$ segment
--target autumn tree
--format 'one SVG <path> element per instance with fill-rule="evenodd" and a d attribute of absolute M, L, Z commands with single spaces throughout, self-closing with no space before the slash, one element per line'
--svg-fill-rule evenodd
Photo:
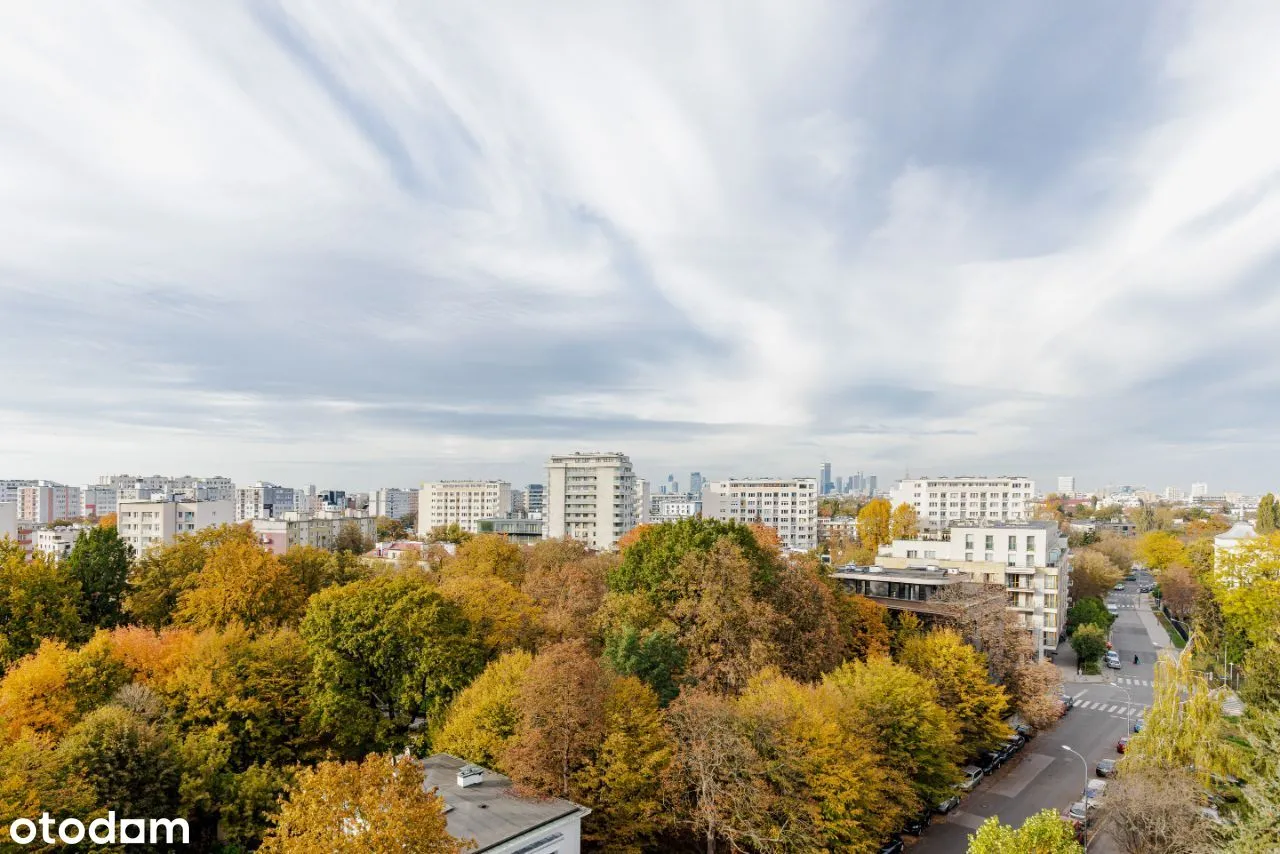
<path fill-rule="evenodd" d="M 1280 504 L 1273 493 L 1268 492 L 1259 499 L 1255 522 L 1255 529 L 1258 534 L 1263 535 L 1272 533 L 1280 528 Z"/>
<path fill-rule="evenodd" d="M 1163 854 L 1194 854 L 1215 850 L 1215 836 L 1212 824 L 1202 813 L 1197 798 L 1198 785 L 1193 777 L 1182 768 L 1130 768 L 1126 759 L 1124 772 L 1109 785 L 1106 798 L 1111 818 L 1111 836 L 1127 854 L 1147 854 L 1154 851 Z"/>
<path fill-rule="evenodd" d="M 1024 721 L 1040 730 L 1050 726 L 1058 719 L 1059 701 L 1063 683 L 1060 669 L 1051 662 L 1027 662 L 1015 669 L 1007 685 L 1014 708 Z"/>
<path fill-rule="evenodd" d="M 1102 552 L 1092 548 L 1084 548 L 1073 555 L 1071 561 L 1071 594 L 1074 601 L 1091 598 L 1104 597 L 1125 575 L 1114 561 Z"/>
<path fill-rule="evenodd" d="M 903 540 L 916 539 L 919 535 L 919 515 L 912 505 L 903 502 L 893 508 L 890 524 L 890 534 L 891 540 Z"/>
<path fill-rule="evenodd" d="M 461 544 L 466 542 L 472 535 L 455 522 L 444 526 L 437 526 L 431 529 L 428 535 L 428 541 L 432 543 L 442 543 Z"/>
<path fill-rule="evenodd" d="M 848 658 L 865 661 L 878 656 L 889 655 L 892 637 L 887 620 L 887 608 L 863 595 L 836 593 L 837 617 Z"/>
<path fill-rule="evenodd" d="M 108 700 L 127 678 L 126 670 L 105 658 L 102 644 L 95 644 L 82 650 L 74 650 L 58 640 L 45 640 L 35 652 L 13 664 L 0 681 L 0 739 L 17 739 L 25 735 L 33 735 L 53 741 L 59 739 L 88 712 Z"/>
<path fill-rule="evenodd" d="M 1173 564 L 1160 573 L 1159 582 L 1162 601 L 1178 619 L 1186 619 L 1193 613 L 1198 597 L 1204 593 L 1203 589 L 1193 576 L 1188 568 L 1179 564 Z"/>
<path fill-rule="evenodd" d="M 422 768 L 411 759 L 399 759 L 372 753 L 359 762 L 325 762 L 299 772 L 261 849 L 264 854 L 317 854 L 323 852 L 426 854 L 456 854 L 470 847 L 468 840 L 457 840 L 447 832 L 443 801 L 434 789 L 426 790 Z"/>
<path fill-rule="evenodd" d="M 1280 622 L 1280 531 L 1243 541 L 1238 547 L 1219 553 L 1211 576 L 1210 587 L 1227 623 L 1238 630 L 1255 646 L 1275 639 Z"/>
<path fill-rule="evenodd" d="M 966 643 L 958 632 L 944 628 L 907 641 L 900 654 L 900 661 L 933 683 L 938 693 L 939 702 L 956 717 L 962 744 L 970 751 L 993 748 L 1008 735 L 1008 728 L 1003 722 L 1008 703 L 1004 690 L 988 681 L 988 668 L 985 656 Z"/>
<path fill-rule="evenodd" d="M 472 537 L 458 547 L 455 556 L 444 564 L 443 573 L 446 578 L 458 576 L 495 577 L 517 587 L 521 584 L 524 578 L 523 554 L 520 547 L 501 534 L 480 534 Z"/>
<path fill-rule="evenodd" d="M 489 657 L 518 647 L 533 648 L 536 639 L 541 616 L 540 610 L 528 595 L 510 583 L 494 575 L 461 574 L 447 576 L 437 589 L 440 595 L 457 606 L 461 613 L 476 629 Z"/>
<path fill-rule="evenodd" d="M 606 575 L 618 560 L 613 556 L 588 556 L 583 553 L 564 561 L 546 560 L 536 546 L 529 553 L 525 577 L 521 589 L 540 607 L 540 620 L 544 632 L 553 640 L 586 639 L 595 636 L 593 620 L 602 605 L 606 589 Z M 569 553 L 580 551 L 570 547 Z M 565 541 L 545 541 L 557 544 Z"/>
<path fill-rule="evenodd" d="M 376 539 L 380 542 L 398 541 L 405 538 L 409 532 L 403 521 L 385 516 L 378 516 L 375 521 Z"/>
<path fill-rule="evenodd" d="M 536 657 L 526 673 L 520 689 L 517 703 L 520 714 L 516 737 L 504 753 L 502 763 L 519 789 L 527 794 L 573 798 L 575 794 L 574 778 L 588 763 L 591 753 L 603 738 L 606 686 L 604 670 L 581 641 L 568 641 L 548 647 Z"/>
<path fill-rule="evenodd" d="M 1098 542 L 1090 546 L 1091 550 L 1100 552 L 1108 557 L 1122 575 L 1127 574 L 1135 561 L 1134 548 L 1134 542 L 1132 538 L 1124 537 L 1112 532 L 1104 532 Z"/>
<path fill-rule="evenodd" d="M 374 546 L 372 540 L 363 533 L 359 525 L 354 521 L 348 521 L 342 524 L 333 542 L 333 551 L 340 553 L 349 553 L 359 555 L 369 552 Z"/>
<path fill-rule="evenodd" d="M 113 627 L 121 622 L 123 603 L 127 588 L 127 580 L 133 558 L 133 550 L 118 534 L 115 526 L 99 526 L 83 530 L 63 564 L 65 571 L 79 583 L 82 592 L 81 607 L 81 620 L 87 627 Z"/>
<path fill-rule="evenodd" d="M 82 592 L 78 582 L 58 563 L 43 554 L 35 554 L 31 560 L 24 560 L 23 551 L 19 548 L 0 551 L 0 672 L 8 664 L 34 651 L 45 637 L 71 642 L 81 638 L 86 633 L 80 617 Z"/>
<path fill-rule="evenodd" d="M 892 542 L 891 518 L 892 512 L 890 501 L 882 498 L 876 498 L 866 504 L 859 512 L 857 518 L 857 526 L 859 542 L 868 548 L 875 549 Z"/>
<path fill-rule="evenodd" d="M 300 629 L 313 661 L 311 694 L 323 728 L 342 746 L 355 749 L 398 744 L 417 718 L 431 719 L 442 712 L 453 695 L 467 684 L 483 667 L 483 655 L 473 628 L 456 607 L 442 598 L 425 579 L 411 576 L 379 576 L 324 590 L 312 597 Z"/>
<path fill-rule="evenodd" d="M 787 676 L 806 682 L 813 681 L 840 664 L 848 654 L 846 638 L 842 636 L 837 595 L 820 575 L 820 565 L 815 557 L 805 556 L 781 561 L 776 583 L 769 593 L 767 603 L 775 615 L 771 632 L 779 666 Z"/>
<path fill-rule="evenodd" d="M 170 624 L 182 593 L 196 586 L 198 576 L 212 552 L 224 545 L 235 543 L 257 546 L 250 524 L 220 526 L 177 536 L 173 543 L 150 548 L 138 558 L 130 574 L 125 610 L 132 621 L 158 630 Z"/>
<path fill-rule="evenodd" d="M 1076 841 L 1074 828 L 1049 808 L 1032 815 L 1018 828 L 1001 824 L 997 816 L 993 816 L 984 821 L 975 833 L 970 835 L 967 854 L 1048 854 L 1083 854 L 1085 848 Z"/>
<path fill-rule="evenodd" d="M 1068 610 L 1066 617 L 1066 627 L 1068 632 L 1074 632 L 1079 626 L 1092 625 L 1097 627 L 1105 633 L 1109 631 L 1116 618 L 1106 608 L 1101 597 L 1079 598 Z"/>
<path fill-rule="evenodd" d="M 234 621 L 253 628 L 269 629 L 297 623 L 306 605 L 307 592 L 298 579 L 278 557 L 253 543 L 241 540 L 225 543 L 213 549 L 186 589 L 179 595 L 174 621 L 195 628 L 222 628 Z"/>
<path fill-rule="evenodd" d="M 99 517 L 96 524 L 101 527 L 108 527 L 113 528 L 117 526 L 117 513 L 106 513 Z"/>
<path fill-rule="evenodd" d="M 333 552 L 309 545 L 296 545 L 289 548 L 279 559 L 288 572 L 307 597 L 330 586 L 345 584 L 367 577 L 370 573 L 358 556 L 350 552 Z"/>
<path fill-rule="evenodd" d="M 501 771 L 505 769 L 502 758 L 514 737 L 520 720 L 519 697 L 528 671 L 533 661 L 533 654 L 522 650 L 513 650 L 492 661 L 478 677 L 455 697 L 438 731 L 432 738 L 432 750 L 467 758 L 475 763 Z"/>
<path fill-rule="evenodd" d="M 1103 629 L 1092 623 L 1087 623 L 1077 627 L 1071 636 L 1070 643 L 1077 656 L 1077 659 L 1082 671 L 1087 674 L 1095 674 L 1099 672 L 1099 661 L 1106 651 L 1107 637 Z"/>
<path fill-rule="evenodd" d="M 1167 531 L 1154 530 L 1142 535 L 1138 540 L 1135 550 L 1136 558 L 1154 572 L 1158 574 L 1170 565 L 1183 559 L 1183 546 L 1177 536 Z"/>

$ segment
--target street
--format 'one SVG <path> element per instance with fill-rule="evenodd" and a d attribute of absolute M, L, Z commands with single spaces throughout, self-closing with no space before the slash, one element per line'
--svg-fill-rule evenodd
<path fill-rule="evenodd" d="M 1150 578 L 1141 572 L 1137 582 L 1127 582 L 1125 592 L 1114 591 L 1107 599 L 1120 609 L 1110 637 L 1122 664 L 1121 670 L 1103 670 L 1109 682 L 1082 682 L 1076 674 L 1074 653 L 1065 642 L 1059 649 L 1057 662 L 1063 671 L 1064 691 L 1075 699 L 1075 707 L 1053 728 L 1034 737 L 1005 766 L 986 779 L 949 816 L 935 816 L 934 822 L 911 848 L 919 854 L 964 852 L 969 836 L 987 817 L 998 815 L 1002 823 L 1018 826 L 1032 814 L 1047 808 L 1060 812 L 1081 798 L 1086 779 L 1094 779 L 1097 760 L 1118 757 L 1115 742 L 1126 734 L 1126 710 L 1134 719 L 1152 702 L 1154 665 L 1158 650 L 1169 645 L 1168 637 L 1149 609 L 1150 596 L 1137 593 L 1138 584 Z M 1091 831 L 1089 850 L 1103 852 L 1116 850 L 1105 837 L 1105 814 Z M 1081 758 L 1063 748 L 1065 744 L 1083 755 L 1088 763 L 1087 773 Z M 1135 653 L 1140 664 L 1133 664 Z"/>

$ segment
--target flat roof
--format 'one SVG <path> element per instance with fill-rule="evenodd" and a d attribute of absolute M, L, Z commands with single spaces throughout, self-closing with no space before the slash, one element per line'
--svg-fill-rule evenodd
<path fill-rule="evenodd" d="M 938 585 L 946 585 L 971 580 L 968 573 L 948 573 L 944 569 L 932 570 L 921 568 L 886 568 L 878 566 L 869 567 L 865 566 L 845 565 L 831 573 L 831 577 L 841 580 L 851 580 L 856 579 L 890 581 L 913 583 L 926 583 Z"/>
<path fill-rule="evenodd" d="M 557 820 L 576 813 L 588 814 L 589 810 L 572 802 L 557 798 L 540 799 L 515 795 L 510 779 L 489 769 L 483 769 L 483 781 L 463 789 L 456 783 L 459 769 L 474 764 L 448 754 L 437 754 L 420 761 L 424 774 L 424 789 L 435 788 L 446 805 L 447 831 L 460 840 L 474 839 L 478 847 L 475 851 L 482 852 L 536 830 Z"/>

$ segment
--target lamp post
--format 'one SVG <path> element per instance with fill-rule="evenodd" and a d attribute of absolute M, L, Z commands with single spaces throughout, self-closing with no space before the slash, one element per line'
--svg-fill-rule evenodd
<path fill-rule="evenodd" d="M 1131 732 L 1131 712 L 1133 703 L 1130 690 L 1112 683 L 1112 687 L 1125 693 L 1127 701 L 1126 712 L 1126 736 Z"/>
<path fill-rule="evenodd" d="M 1088 847 L 1089 807 L 1088 788 L 1089 778 L 1087 761 L 1084 756 L 1067 745 L 1063 745 L 1063 749 L 1075 755 L 1080 758 L 1084 769 L 1084 782 L 1083 793 L 1084 815 L 1082 823 L 1084 831 L 1083 834 L 1084 839 L 1083 843 L 1086 851 Z"/>

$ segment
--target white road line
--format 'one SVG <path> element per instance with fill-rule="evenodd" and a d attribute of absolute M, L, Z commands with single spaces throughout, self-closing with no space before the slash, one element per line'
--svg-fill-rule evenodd
<path fill-rule="evenodd" d="M 1074 695 L 1072 699 L 1078 701 L 1080 697 L 1087 693 L 1087 689 L 1081 691 Z"/>

